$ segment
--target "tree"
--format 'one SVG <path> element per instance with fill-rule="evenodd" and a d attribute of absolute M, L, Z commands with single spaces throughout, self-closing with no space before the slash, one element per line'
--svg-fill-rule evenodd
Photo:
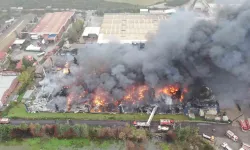
<path fill-rule="evenodd" d="M 83 124 L 82 126 L 81 124 L 81 133 L 82 137 L 86 137 L 85 138 L 89 137 L 90 134 L 89 131 L 90 130 L 87 124 Z"/>
<path fill-rule="evenodd" d="M 23 71 L 19 77 L 18 78 L 19 82 L 23 83 L 27 83 L 30 79 L 30 76 L 28 71 Z"/>
<path fill-rule="evenodd" d="M 28 126 L 27 124 L 23 122 L 24 123 L 21 123 L 19 127 L 20 129 L 25 130 L 29 127 Z"/>
<path fill-rule="evenodd" d="M 0 132 L 1 130 L 0 135 L 0 141 L 6 141 L 10 139 L 11 137 L 10 132 L 11 134 L 12 126 L 11 125 L 5 124 L 0 126 Z"/>
<path fill-rule="evenodd" d="M 81 125 L 77 124 L 72 127 L 72 128 L 74 132 L 77 136 L 78 137 L 82 137 L 82 132 Z"/>
<path fill-rule="evenodd" d="M 18 94 L 21 94 L 25 91 L 27 86 L 33 81 L 34 77 L 34 68 L 30 67 L 29 66 L 26 70 L 21 73 L 18 78 L 19 82 L 21 82 L 22 85 L 20 86 L 18 90 Z"/>
<path fill-rule="evenodd" d="M 71 127 L 69 127 L 71 126 L 67 124 L 63 125 L 65 124 L 59 124 L 57 127 L 58 132 L 60 137 L 65 137 L 66 136 L 66 132 L 68 132 Z"/>
<path fill-rule="evenodd" d="M 134 150 L 135 149 L 135 145 L 132 141 L 128 140 L 127 142 L 126 140 L 126 149 L 129 150 Z"/>
<path fill-rule="evenodd" d="M 124 140 L 126 139 L 126 134 L 124 132 L 120 132 L 119 137 L 119 139 Z"/>
<path fill-rule="evenodd" d="M 79 33 L 80 31 L 80 34 L 83 29 L 83 21 L 81 20 L 77 20 L 74 24 L 73 22 L 72 29 L 73 27 L 76 31 L 77 32 Z"/>
<path fill-rule="evenodd" d="M 78 38 L 78 35 L 76 30 L 72 27 L 72 29 L 71 27 L 68 31 L 68 40 L 72 43 L 77 42 Z"/>
<path fill-rule="evenodd" d="M 24 57 L 23 56 L 22 63 L 25 68 L 31 67 L 33 65 L 34 61 L 31 61 L 27 59 Z"/>
<path fill-rule="evenodd" d="M 197 136 L 198 134 L 198 129 L 196 128 L 187 127 L 183 128 L 177 129 L 177 132 L 176 132 L 178 140 L 182 141 L 186 141 L 187 139 L 187 142 L 190 138 L 188 137 Z"/>
<path fill-rule="evenodd" d="M 172 131 L 174 130 L 170 130 L 167 132 L 166 139 L 168 141 L 175 141 L 177 137 L 176 135 L 177 134 Z"/>

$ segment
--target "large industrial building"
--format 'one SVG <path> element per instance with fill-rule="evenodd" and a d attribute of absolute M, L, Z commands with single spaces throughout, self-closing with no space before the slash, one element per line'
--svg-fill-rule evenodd
<path fill-rule="evenodd" d="M 167 19 L 169 15 L 163 14 L 129 14 L 125 13 L 127 14 L 105 14 L 103 20 L 100 31 L 98 39 L 98 43 L 108 43 L 113 41 L 117 41 L 121 43 L 146 42 L 150 35 L 155 33 L 158 29 L 160 22 Z"/>
<path fill-rule="evenodd" d="M 45 39 L 49 41 L 57 41 L 61 37 L 63 32 L 67 29 L 68 25 L 72 22 L 75 12 L 56 12 L 52 13 L 46 13 L 45 15 L 40 21 L 30 34 L 32 36 L 41 36 Z"/>

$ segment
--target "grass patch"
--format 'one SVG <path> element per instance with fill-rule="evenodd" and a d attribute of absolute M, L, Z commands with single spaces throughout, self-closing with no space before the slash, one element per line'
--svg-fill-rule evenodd
<path fill-rule="evenodd" d="M 139 5 L 146 6 L 155 4 L 160 2 L 164 2 L 164 0 L 104 0 L 106 1 L 120 3 L 126 3 L 134 5 Z"/>
<path fill-rule="evenodd" d="M 163 150 L 169 150 L 169 147 L 167 143 L 166 142 L 163 142 L 159 143 L 160 148 Z"/>
<path fill-rule="evenodd" d="M 137 120 L 147 120 L 149 116 L 150 115 L 144 114 L 99 114 L 79 113 L 49 113 L 44 112 L 36 113 L 27 113 L 23 104 L 19 104 L 10 109 L 7 115 L 7 117 L 12 118 L 34 119 L 68 119 L 68 118 L 72 119 L 91 120 L 132 120 L 130 121 Z M 158 114 L 154 116 L 153 120 L 155 121 L 159 121 L 160 119 L 167 118 L 178 120 L 189 120 L 187 116 L 182 115 L 162 114 Z"/>
<path fill-rule="evenodd" d="M 112 140 L 98 141 L 92 141 L 88 139 L 81 138 L 67 139 L 47 138 L 32 138 L 28 139 L 25 139 L 21 141 L 13 140 L 2 143 L 0 143 L 0 147 L 7 149 L 11 147 L 9 146 L 16 146 L 20 147 L 20 149 L 24 148 L 27 150 L 57 150 L 63 148 L 78 149 L 76 148 L 88 147 L 92 145 L 94 145 L 99 148 L 103 149 L 107 149 L 111 146 L 110 145 L 115 143 L 116 142 Z"/>

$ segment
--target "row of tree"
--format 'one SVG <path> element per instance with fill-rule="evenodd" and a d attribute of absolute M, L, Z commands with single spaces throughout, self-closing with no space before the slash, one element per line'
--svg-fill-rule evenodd
<path fill-rule="evenodd" d="M 141 142 L 146 141 L 146 140 L 148 136 L 147 131 L 143 129 L 136 129 L 132 127 L 128 126 L 122 127 L 116 127 L 112 128 L 108 127 L 91 127 L 85 124 L 79 124 L 71 126 L 67 124 L 46 125 L 34 124 L 26 125 L 28 124 L 22 124 L 18 126 L 8 125 L 10 124 L 6 124 L 4 125 L 0 125 L 0 141 L 5 141 L 14 138 L 23 138 L 42 137 L 46 136 L 60 138 L 80 138 L 101 139 L 106 139 L 125 140 L 129 140 L 137 142 Z"/>

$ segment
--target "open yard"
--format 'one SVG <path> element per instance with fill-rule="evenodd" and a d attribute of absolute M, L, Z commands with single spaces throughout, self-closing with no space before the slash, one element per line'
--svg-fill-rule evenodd
<path fill-rule="evenodd" d="M 161 2 L 164 2 L 164 0 L 104 0 L 107 1 L 112 2 L 123 3 L 127 3 L 135 5 L 139 5 L 146 6 L 154 4 Z"/>
<path fill-rule="evenodd" d="M 34 119 L 66 119 L 70 118 L 72 119 L 91 120 L 132 120 L 130 121 L 137 120 L 147 120 L 149 116 L 150 115 L 144 114 L 99 114 L 79 113 L 43 113 L 45 112 L 37 113 L 27 113 L 23 104 L 17 104 L 19 105 L 15 106 L 9 110 L 7 117 L 12 118 Z M 163 118 L 171 118 L 173 119 L 182 121 L 183 120 L 189 120 L 187 116 L 182 115 L 162 114 L 163 115 L 158 114 L 154 116 L 153 120 L 158 121 Z"/>

